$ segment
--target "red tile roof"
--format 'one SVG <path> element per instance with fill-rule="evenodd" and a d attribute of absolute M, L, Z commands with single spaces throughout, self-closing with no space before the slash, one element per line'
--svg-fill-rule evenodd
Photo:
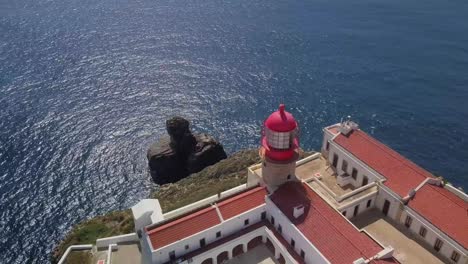
<path fill-rule="evenodd" d="M 383 183 L 403 198 L 408 194 L 410 190 L 415 188 L 428 177 L 432 177 L 431 174 L 399 154 L 385 145 L 376 140 L 360 130 L 352 131 L 348 136 L 341 134 L 336 137 L 334 141 L 367 165 L 388 179 Z"/>
<path fill-rule="evenodd" d="M 408 195 L 410 190 L 419 186 L 427 177 L 434 177 L 428 172 L 391 149 L 360 130 L 355 130 L 347 136 L 341 134 L 335 138 L 335 142 L 373 169 L 382 175 L 386 178 L 384 184 L 402 197 Z M 417 191 L 414 199 L 410 201 L 408 205 L 447 235 L 451 237 L 466 248 L 468 244 L 468 217 L 467 203 L 449 191 L 443 188 L 425 184 L 421 189 Z"/>
<path fill-rule="evenodd" d="M 214 206 L 209 207 L 196 211 L 177 219 L 175 219 L 156 227 L 148 229 L 147 233 L 151 241 L 152 246 L 154 250 L 158 249 L 217 225 L 221 223 L 221 220 Z M 255 188 L 239 193 L 218 203 L 217 205 L 224 220 L 234 217 L 258 206 L 265 203 L 265 196 L 267 192 L 265 187 L 255 187 Z"/>
<path fill-rule="evenodd" d="M 226 220 L 259 206 L 265 203 L 265 197 L 267 194 L 266 187 L 257 187 L 251 190 L 250 190 L 218 203 L 217 205 L 219 209 L 224 220 Z"/>
<path fill-rule="evenodd" d="M 425 185 L 417 191 L 413 199 L 409 201 L 408 206 L 416 211 L 427 220 L 436 226 L 446 234 L 459 243 L 466 249 L 468 248 L 468 203 L 444 188 L 428 184 Z"/>
<path fill-rule="evenodd" d="M 159 226 L 147 232 L 154 250 L 168 245 L 182 239 L 200 232 L 221 223 L 221 221 L 214 207 L 209 207 L 191 214 Z"/>
<path fill-rule="evenodd" d="M 335 264 L 346 263 L 348 264 L 362 257 L 368 259 L 374 256 L 383 249 L 381 246 L 364 233 L 360 232 L 353 226 L 340 214 L 331 207 L 307 185 L 296 182 L 288 182 L 281 186 L 270 196 L 272 200 L 278 207 L 300 231 L 330 262 Z M 305 207 L 303 215 L 296 219 L 293 216 L 293 206 L 302 205 Z M 399 263 L 393 259 L 388 259 L 384 261 L 377 261 L 373 263 Z"/>

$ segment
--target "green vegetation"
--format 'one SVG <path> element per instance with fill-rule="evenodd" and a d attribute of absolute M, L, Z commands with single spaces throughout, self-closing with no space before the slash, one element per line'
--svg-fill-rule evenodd
<path fill-rule="evenodd" d="M 75 226 L 54 250 L 51 261 L 52 263 L 56 263 L 69 246 L 79 244 L 94 244 L 98 238 L 106 237 L 130 233 L 134 231 L 134 224 L 131 210 L 127 210 L 123 211 L 114 211 L 102 216 L 98 216 L 92 219 L 83 222 Z M 85 263 L 84 258 L 87 257 L 86 252 L 74 252 L 71 258 L 67 258 L 67 263 Z M 79 262 L 71 262 L 72 260 Z"/>
<path fill-rule="evenodd" d="M 152 198 L 159 199 L 163 212 L 167 212 L 181 207 L 210 196 L 237 186 L 246 182 L 247 174 L 247 168 L 252 165 L 261 161 L 257 150 L 246 150 L 235 153 L 228 158 L 208 167 L 201 171 L 179 181 L 177 183 L 167 184 L 158 189 L 152 194 Z"/>
<path fill-rule="evenodd" d="M 92 262 L 92 254 L 88 251 L 71 251 L 67 258 L 66 264 L 87 264 Z"/>

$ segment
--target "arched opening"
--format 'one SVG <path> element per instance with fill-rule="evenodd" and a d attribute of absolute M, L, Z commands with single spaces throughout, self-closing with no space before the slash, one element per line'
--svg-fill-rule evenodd
<path fill-rule="evenodd" d="M 229 252 L 225 251 L 221 253 L 217 256 L 217 263 L 220 264 L 227 262 L 229 260 L 228 253 Z"/>
<path fill-rule="evenodd" d="M 232 256 L 235 257 L 244 253 L 243 248 L 243 246 L 244 245 L 240 244 L 235 247 L 234 248 L 232 252 Z"/>
<path fill-rule="evenodd" d="M 270 240 L 271 239 L 267 238 L 266 245 L 266 246 L 270 251 L 272 254 L 275 254 L 275 248 L 273 244 Z"/>
<path fill-rule="evenodd" d="M 213 264 L 213 259 L 211 258 L 207 259 L 206 259 L 200 264 Z"/>
<path fill-rule="evenodd" d="M 278 257 L 278 262 L 281 264 L 285 264 L 285 259 L 281 253 L 279 259 Z"/>
<path fill-rule="evenodd" d="M 253 238 L 248 244 L 248 250 L 250 250 L 260 245 L 261 243 L 262 245 L 262 236 L 260 236 Z"/>

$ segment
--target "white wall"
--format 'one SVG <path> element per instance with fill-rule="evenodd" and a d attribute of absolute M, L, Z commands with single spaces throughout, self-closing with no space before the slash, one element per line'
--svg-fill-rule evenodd
<path fill-rule="evenodd" d="M 371 196 L 364 199 L 363 200 L 356 203 L 351 203 L 339 209 L 339 210 L 342 214 L 345 210 L 346 212 L 346 218 L 350 219 L 355 216 L 354 215 L 354 209 L 358 204 L 359 206 L 358 211 L 358 215 L 370 209 L 375 208 L 376 197 L 378 196 L 374 195 L 371 195 Z M 372 200 L 369 208 L 367 208 L 367 204 L 368 200 Z"/>
<path fill-rule="evenodd" d="M 413 210 L 411 208 L 405 207 L 405 209 L 402 213 L 399 222 L 403 225 L 405 224 L 406 218 L 409 215 L 412 219 L 412 223 L 409 229 L 412 232 L 420 239 L 425 242 L 428 246 L 432 248 L 435 244 L 436 239 L 439 238 L 443 243 L 443 244 L 439 252 L 442 256 L 446 257 L 450 263 L 456 263 L 451 261 L 450 258 L 454 250 L 460 254 L 460 259 L 457 263 L 466 263 L 468 259 L 466 250 L 460 245 L 457 244 L 454 240 L 450 238 L 419 215 Z M 426 228 L 427 232 L 424 238 L 418 234 L 422 226 Z"/>
<path fill-rule="evenodd" d="M 379 185 L 379 192 L 375 201 L 375 207 L 377 208 L 382 212 L 385 200 L 388 200 L 390 203 L 389 211 L 387 216 L 395 220 L 396 221 L 398 221 L 398 217 L 401 205 L 401 203 L 399 197 L 394 194 L 386 187 L 381 185 L 380 187 Z"/>
<path fill-rule="evenodd" d="M 282 228 L 282 232 L 281 234 L 285 240 L 290 243 L 293 238 L 295 242 L 295 246 L 294 250 L 300 255 L 301 249 L 305 251 L 305 263 L 324 264 L 329 264 L 329 262 L 319 251 L 315 246 L 306 239 L 302 233 L 298 230 L 272 201 L 268 197 L 266 200 L 267 220 L 271 222 L 271 216 L 273 216 L 275 220 L 274 225 L 277 231 L 280 224 Z"/>
<path fill-rule="evenodd" d="M 265 211 L 265 205 L 261 205 L 236 217 L 227 220 L 213 227 L 168 245 L 153 252 L 153 263 L 164 263 L 170 261 L 169 252 L 175 251 L 176 258 L 180 257 L 196 249 L 200 248 L 200 240 L 204 238 L 207 245 L 215 241 L 240 230 L 244 228 L 244 220 L 248 218 L 249 220 L 249 225 L 255 224 L 261 220 L 261 213 Z M 216 234 L 219 230 L 221 233 L 221 237 L 216 238 Z M 185 248 L 186 244 L 190 247 L 186 250 Z"/>
<path fill-rule="evenodd" d="M 338 158 L 337 170 L 338 174 L 343 173 L 342 166 L 344 160 L 348 161 L 348 167 L 346 172 L 350 175 L 351 179 L 350 182 L 354 187 L 358 187 L 362 186 L 362 183 L 365 175 L 368 179 L 368 183 L 371 183 L 375 181 L 379 181 L 384 178 L 381 176 L 371 168 L 355 157 L 350 154 L 343 148 L 333 141 L 330 141 L 330 148 L 327 158 L 331 166 L 333 159 L 333 155 L 337 153 L 339 160 Z M 356 168 L 358 172 L 355 180 L 351 177 L 353 168 Z"/>

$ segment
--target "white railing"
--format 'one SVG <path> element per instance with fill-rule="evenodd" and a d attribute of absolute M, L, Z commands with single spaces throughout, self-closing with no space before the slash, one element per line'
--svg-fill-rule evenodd
<path fill-rule="evenodd" d="M 89 250 L 93 248 L 93 245 L 91 244 L 86 244 L 82 245 L 75 245 L 69 246 L 65 252 L 60 259 L 58 263 L 58 264 L 62 264 L 66 262 L 65 261 L 70 252 L 76 250 Z"/>
<path fill-rule="evenodd" d="M 96 247 L 98 248 L 107 247 L 112 244 L 115 244 L 129 242 L 138 242 L 139 240 L 139 238 L 137 234 L 135 233 L 129 233 L 131 234 L 126 234 L 117 236 L 102 238 L 96 240 Z"/>
<path fill-rule="evenodd" d="M 110 244 L 109 246 L 108 244 L 107 259 L 106 264 L 111 264 L 112 251 L 115 249 L 117 249 L 118 245 L 116 244 Z"/>

